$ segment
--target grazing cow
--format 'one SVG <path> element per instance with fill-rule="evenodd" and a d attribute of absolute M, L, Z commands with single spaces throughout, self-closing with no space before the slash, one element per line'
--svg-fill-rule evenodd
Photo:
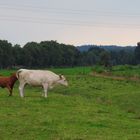
<path fill-rule="evenodd" d="M 10 77 L 0 76 L 0 87 L 5 88 L 6 87 L 9 91 L 10 92 L 9 96 L 13 95 L 12 94 L 13 87 L 14 85 L 17 80 L 16 73 L 13 73 Z"/>
<path fill-rule="evenodd" d="M 68 86 L 68 83 L 66 79 L 63 75 L 58 75 L 50 71 L 44 70 L 31 70 L 25 69 L 22 69 L 18 70 L 16 74 L 19 81 L 19 88 L 20 96 L 23 97 L 24 97 L 24 86 L 27 84 L 34 86 L 39 86 L 43 87 L 45 95 L 46 98 L 47 96 L 47 92 L 48 88 L 53 88 L 54 86 L 55 85 L 60 84 L 66 86 Z"/>

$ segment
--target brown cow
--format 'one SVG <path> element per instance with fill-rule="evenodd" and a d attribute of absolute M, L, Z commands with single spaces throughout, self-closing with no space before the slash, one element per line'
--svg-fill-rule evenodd
<path fill-rule="evenodd" d="M 17 80 L 16 73 L 13 73 L 10 77 L 0 76 L 0 87 L 5 88 L 7 88 L 8 89 L 10 93 L 9 96 L 13 95 L 12 94 L 13 87 L 15 83 Z"/>

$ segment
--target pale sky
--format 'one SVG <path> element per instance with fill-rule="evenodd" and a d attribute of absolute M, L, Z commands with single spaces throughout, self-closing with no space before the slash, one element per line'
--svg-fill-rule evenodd
<path fill-rule="evenodd" d="M 7 40 L 13 44 L 19 44 L 22 46 L 28 42 L 33 41 L 38 42 L 46 40 L 55 40 L 60 43 L 76 45 L 94 44 L 101 45 L 120 45 L 124 46 L 129 45 L 136 45 L 139 40 L 140 42 L 140 0 L 0 0 L 0 39 Z"/>

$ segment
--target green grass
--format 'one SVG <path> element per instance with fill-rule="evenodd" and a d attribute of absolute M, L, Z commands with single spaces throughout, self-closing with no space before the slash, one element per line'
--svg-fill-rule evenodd
<path fill-rule="evenodd" d="M 132 77 L 132 76 L 139 77 L 140 79 L 140 65 L 135 66 L 127 65 L 121 65 L 119 66 L 114 66 L 113 65 L 112 70 L 109 70 L 105 68 L 102 66 L 94 66 L 92 69 L 92 70 L 98 72 L 96 73 L 109 72 L 113 75 L 119 76 Z"/>
<path fill-rule="evenodd" d="M 0 89 L 0 140 L 18 140 L 16 139 L 25 140 L 119 140 L 117 139 L 126 140 L 140 140 L 140 82 L 125 81 L 121 81 L 109 79 L 93 77 L 88 74 L 93 70 L 90 67 L 86 68 L 75 68 L 51 69 L 57 73 L 65 74 L 69 82 L 69 86 L 67 87 L 59 86 L 49 91 L 47 99 L 41 97 L 41 93 L 43 92 L 42 88 L 36 88 L 28 86 L 25 89 L 25 99 L 20 99 L 18 91 L 18 81 L 14 88 L 14 96 L 8 98 L 8 93 L 6 89 Z M 1 70 L 0 73 L 7 75 L 12 71 Z"/>
<path fill-rule="evenodd" d="M 135 76 L 140 77 L 140 66 L 138 65 L 139 66 L 134 66 L 126 65 L 124 66 L 117 66 L 113 67 L 113 72 L 111 72 L 115 75 L 129 76 Z"/>

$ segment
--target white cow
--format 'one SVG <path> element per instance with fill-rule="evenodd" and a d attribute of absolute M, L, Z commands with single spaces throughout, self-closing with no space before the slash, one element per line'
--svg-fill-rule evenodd
<path fill-rule="evenodd" d="M 23 97 L 24 97 L 24 86 L 27 84 L 34 86 L 42 86 L 44 89 L 45 97 L 47 97 L 47 92 L 48 88 L 53 88 L 54 86 L 55 85 L 60 84 L 66 86 L 68 86 L 68 83 L 66 79 L 63 75 L 58 75 L 50 71 L 46 70 L 33 70 L 23 69 L 19 69 L 16 74 L 16 75 L 18 79 L 20 84 L 19 87 L 20 96 Z"/>

